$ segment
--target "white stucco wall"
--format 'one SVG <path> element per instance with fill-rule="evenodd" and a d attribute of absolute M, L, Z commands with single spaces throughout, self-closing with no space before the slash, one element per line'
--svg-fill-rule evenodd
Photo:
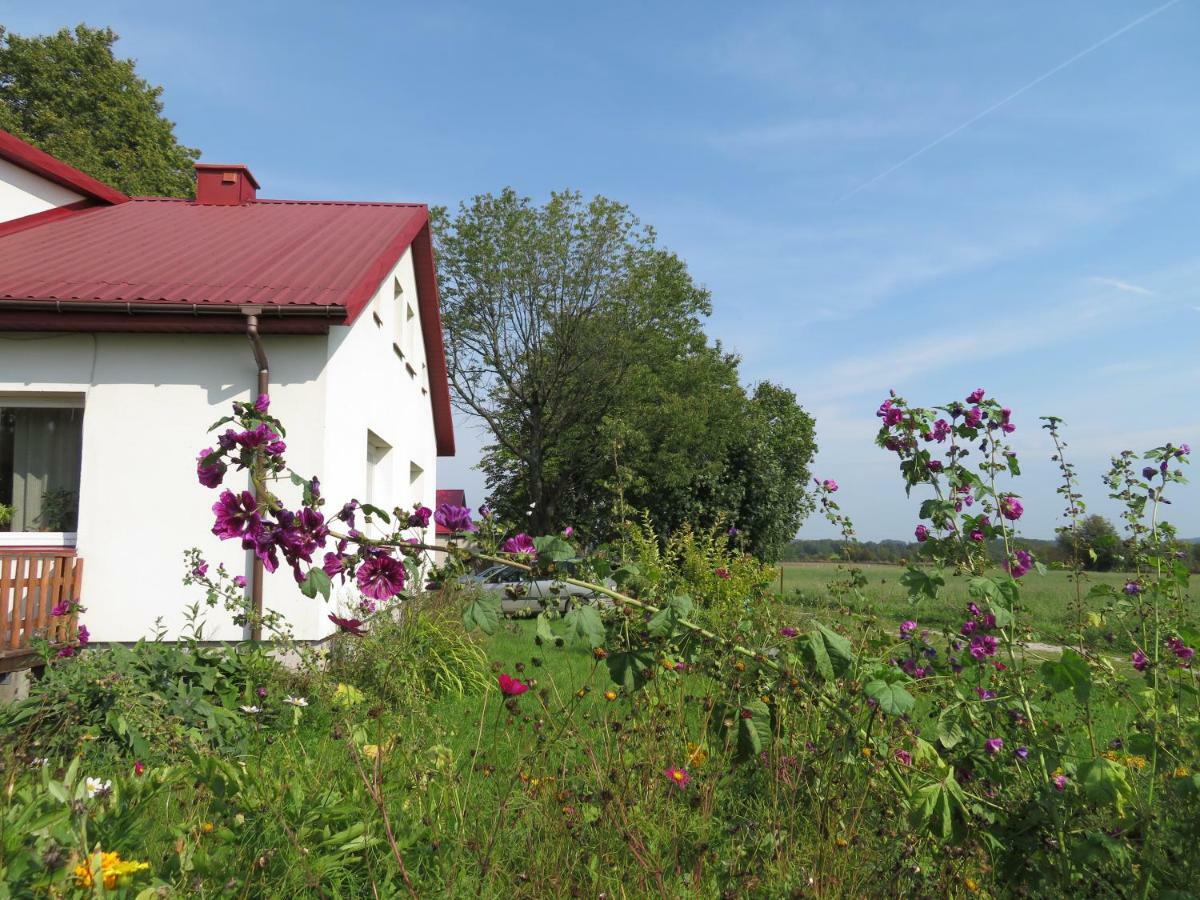
<path fill-rule="evenodd" d="M 77 553 L 85 560 L 82 620 L 96 641 L 132 640 L 151 634 L 160 616 L 169 636 L 178 635 L 187 605 L 203 598 L 201 591 L 182 587 L 184 549 L 199 546 L 213 567 L 222 561 L 232 573 L 250 575 L 250 556 L 234 541 L 221 542 L 211 534 L 211 507 L 219 492 L 200 487 L 195 476 L 195 454 L 213 441 L 207 427 L 230 410 L 230 401 L 251 399 L 256 372 L 248 343 L 243 335 L 0 334 L 0 397 L 44 393 L 84 397 L 83 445 Z M 330 515 L 347 499 L 366 497 L 368 430 L 391 446 L 382 463 L 392 487 L 388 497 L 376 497 L 379 506 L 408 506 L 417 499 L 432 508 L 436 481 L 436 451 L 421 340 L 409 343 L 407 361 L 393 351 L 395 314 L 417 296 L 408 254 L 381 286 L 378 301 L 351 326 L 335 326 L 327 336 L 264 336 L 270 363 L 272 410 L 287 427 L 288 463 L 301 475 L 320 475 Z M 321 638 L 332 629 L 326 615 L 333 607 L 303 597 L 285 566 L 265 580 L 265 606 L 285 613 L 299 639 Z M 243 636 L 222 611 L 208 611 L 206 637 L 235 640 Z M 418 497 L 409 486 L 412 463 L 424 469 Z M 249 487 L 246 478 L 231 473 L 225 481 L 230 488 Z M 295 502 L 294 487 L 283 482 L 279 493 Z M 399 304 L 393 298 L 395 277 L 405 289 Z M 352 591 L 335 591 L 344 603 Z"/>
<path fill-rule="evenodd" d="M 28 171 L 5 160 L 0 160 L 0 223 L 61 206 L 81 200 L 83 196 Z"/>

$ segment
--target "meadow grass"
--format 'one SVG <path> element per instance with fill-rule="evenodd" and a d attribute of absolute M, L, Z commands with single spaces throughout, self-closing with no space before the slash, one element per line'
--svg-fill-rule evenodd
<path fill-rule="evenodd" d="M 831 617 L 849 623 L 877 618 L 888 626 L 910 618 L 933 630 L 957 629 L 963 618 L 963 611 L 969 600 L 966 577 L 949 573 L 937 599 L 911 602 L 900 580 L 905 568 L 886 564 L 856 564 L 868 581 L 858 596 L 834 593 L 829 586 L 846 575 L 836 562 L 823 563 L 782 563 L 774 592 L 806 615 Z M 1051 570 L 1042 576 L 1033 571 L 1022 579 L 1021 599 L 1027 639 L 1063 645 L 1075 641 L 1079 625 L 1075 606 L 1077 586 L 1074 574 L 1068 571 Z M 1077 588 L 1083 600 L 1085 642 L 1098 648 L 1125 649 L 1126 641 L 1095 618 L 1103 613 L 1103 606 L 1086 599 L 1092 585 L 1103 584 L 1119 588 L 1130 578 L 1127 574 L 1083 572 Z M 1188 611 L 1193 617 L 1200 612 L 1200 604 L 1194 594 L 1188 598 Z"/>

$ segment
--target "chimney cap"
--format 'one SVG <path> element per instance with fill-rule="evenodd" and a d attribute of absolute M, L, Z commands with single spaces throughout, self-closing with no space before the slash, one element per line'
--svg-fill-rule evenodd
<path fill-rule="evenodd" d="M 256 190 L 262 188 L 246 164 L 238 163 L 223 164 L 217 163 L 206 163 L 196 162 L 193 167 L 197 173 L 204 171 L 214 171 L 237 172 L 245 176 Z"/>

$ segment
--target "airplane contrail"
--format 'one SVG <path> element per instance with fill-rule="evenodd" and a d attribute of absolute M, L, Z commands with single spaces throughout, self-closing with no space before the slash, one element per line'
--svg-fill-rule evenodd
<path fill-rule="evenodd" d="M 864 182 L 839 198 L 838 202 L 843 201 L 880 181 L 896 171 L 1025 93 L 1074 63 L 1129 31 L 1180 2 L 1180 0 L 1168 0 L 1170 1 L 1144 14 L 1061 63 L 1055 66 L 999 101 L 927 144 L 897 163 L 870 179 Z"/>

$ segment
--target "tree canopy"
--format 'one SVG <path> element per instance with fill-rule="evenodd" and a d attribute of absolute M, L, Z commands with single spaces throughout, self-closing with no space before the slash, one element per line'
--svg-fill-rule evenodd
<path fill-rule="evenodd" d="M 134 60 L 115 58 L 112 48 L 119 36 L 109 28 L 94 28 L 80 24 L 73 31 L 65 28 L 52 35 L 25 37 L 0 29 L 0 127 L 88 174 L 128 194 L 185 197 L 193 195 L 193 164 L 200 151 L 179 144 L 174 134 L 174 124 L 163 116 L 162 90 L 136 75 Z"/>
<path fill-rule="evenodd" d="M 810 509 L 807 467 L 814 451 L 813 423 L 788 390 L 764 383 L 748 394 L 738 381 L 738 359 L 707 339 L 701 324 L 711 309 L 709 293 L 695 283 L 681 258 L 657 245 L 654 231 L 641 225 L 625 206 L 599 196 L 587 202 L 576 192 L 555 193 L 540 207 L 509 188 L 497 195 L 480 195 L 461 205 L 454 216 L 438 209 L 434 217 L 450 379 L 458 408 L 481 419 L 492 437 L 482 460 L 492 503 L 500 513 L 541 533 L 566 522 L 602 540 L 620 504 L 646 512 L 659 530 L 727 522 L 744 533 L 750 549 L 773 559 Z"/>

